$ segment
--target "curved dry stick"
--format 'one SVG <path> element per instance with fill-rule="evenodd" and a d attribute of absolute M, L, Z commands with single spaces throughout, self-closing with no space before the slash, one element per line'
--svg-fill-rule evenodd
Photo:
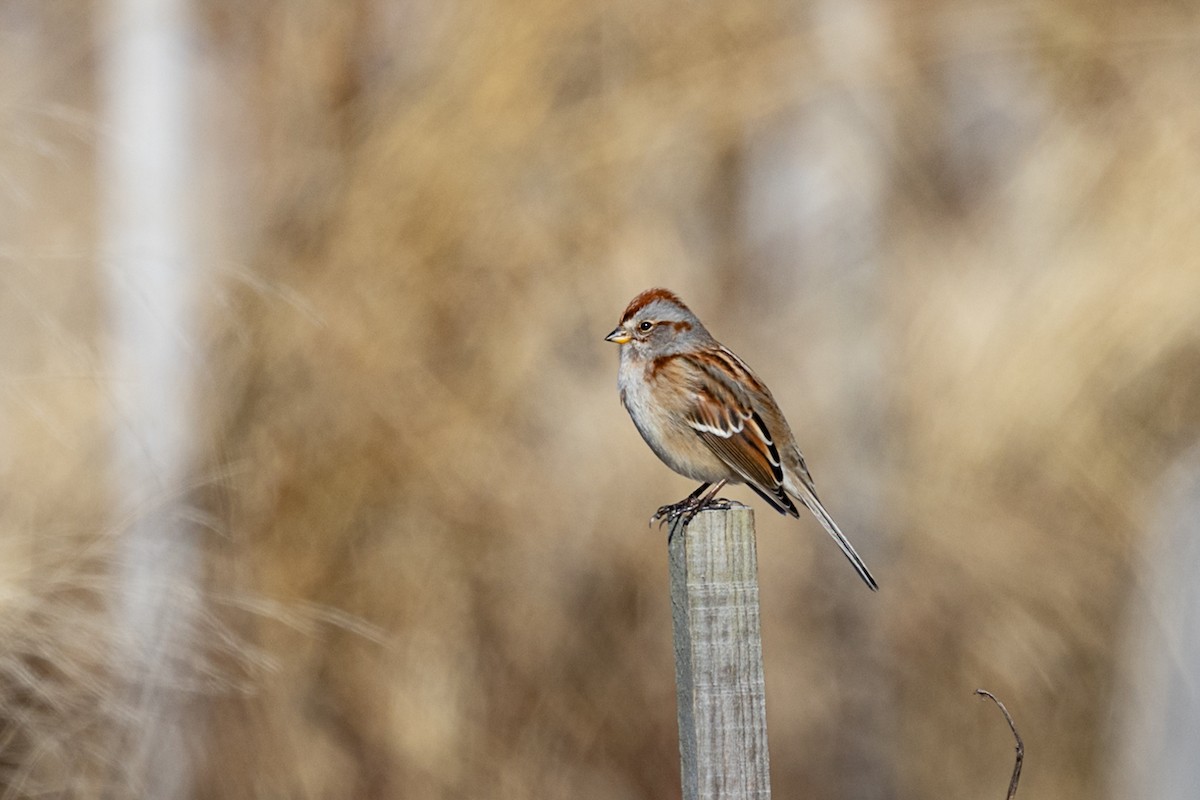
<path fill-rule="evenodd" d="M 1011 800 L 1015 797 L 1022 768 L 1024 753 L 1024 746 L 1020 735 L 1010 714 L 1004 704 L 991 693 L 982 689 L 977 689 L 975 694 L 993 701 L 1003 714 L 1016 741 L 1016 759 L 1006 799 Z"/>

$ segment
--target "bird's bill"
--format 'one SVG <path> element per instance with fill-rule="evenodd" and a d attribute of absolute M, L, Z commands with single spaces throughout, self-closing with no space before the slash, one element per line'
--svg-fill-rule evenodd
<path fill-rule="evenodd" d="M 609 334 L 605 338 L 606 341 L 613 342 L 622 345 L 632 340 L 632 338 L 628 332 L 622 327 L 618 326 Z"/>

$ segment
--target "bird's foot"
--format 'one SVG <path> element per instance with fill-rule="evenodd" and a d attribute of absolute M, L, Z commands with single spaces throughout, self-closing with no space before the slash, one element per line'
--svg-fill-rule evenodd
<path fill-rule="evenodd" d="M 687 515 L 684 524 L 690 521 L 691 517 L 696 513 L 700 503 L 698 498 L 689 498 L 679 502 L 659 507 L 649 520 L 650 526 L 657 522 L 660 528 L 665 524 L 672 524 L 682 516 Z"/>
<path fill-rule="evenodd" d="M 733 507 L 733 502 L 727 499 L 718 497 L 707 498 L 695 497 L 690 497 L 676 503 L 665 505 L 659 508 L 651 518 L 650 523 L 658 522 L 660 528 L 665 524 L 669 524 L 673 535 L 675 528 L 676 522 L 681 522 L 681 527 L 686 528 L 697 514 L 706 510 L 727 510 Z"/>

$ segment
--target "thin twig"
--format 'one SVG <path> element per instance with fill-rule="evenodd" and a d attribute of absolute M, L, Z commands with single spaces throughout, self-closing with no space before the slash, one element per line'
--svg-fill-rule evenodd
<path fill-rule="evenodd" d="M 975 694 L 992 700 L 1003 714 L 1016 741 L 1016 759 L 1006 799 L 1011 800 L 1015 797 L 1023 763 L 1024 747 L 1022 739 L 1016 727 L 1013 719 L 1004 704 L 991 693 L 983 689 L 977 689 Z"/>

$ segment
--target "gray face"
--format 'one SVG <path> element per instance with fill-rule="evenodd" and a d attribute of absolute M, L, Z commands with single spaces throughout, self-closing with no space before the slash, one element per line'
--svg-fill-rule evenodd
<path fill-rule="evenodd" d="M 651 358 L 672 354 L 709 338 L 707 333 L 697 318 L 688 310 L 672 303 L 660 300 L 651 303 L 639 310 L 621 326 L 631 335 L 630 347 L 640 356 Z"/>

